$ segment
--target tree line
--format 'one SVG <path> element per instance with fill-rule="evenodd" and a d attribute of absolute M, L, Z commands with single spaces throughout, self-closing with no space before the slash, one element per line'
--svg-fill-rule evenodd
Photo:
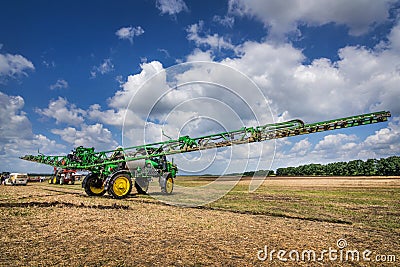
<path fill-rule="evenodd" d="M 377 159 L 369 159 L 365 161 L 361 160 L 354 160 L 347 162 L 337 162 L 326 164 L 310 164 L 293 167 L 279 168 L 275 171 L 277 176 L 400 176 L 400 156 L 390 156 L 392 157 Z"/>

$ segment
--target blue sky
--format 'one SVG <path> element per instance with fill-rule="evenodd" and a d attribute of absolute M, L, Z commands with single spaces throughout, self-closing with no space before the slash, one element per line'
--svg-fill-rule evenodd
<path fill-rule="evenodd" d="M 148 0 L 142 1 L 6 1 L 2 3 L 0 23 L 0 171 L 47 171 L 52 168 L 18 160 L 19 156 L 39 151 L 51 154 L 67 153 L 77 145 L 93 146 L 100 150 L 112 148 L 123 143 L 121 131 L 127 105 L 140 86 L 151 76 L 176 64 L 199 60 L 221 63 L 236 69 L 254 81 L 268 100 L 271 116 L 256 122 L 242 117 L 243 124 L 249 126 L 253 123 L 267 123 L 269 118 L 277 121 L 298 118 L 311 122 L 382 110 L 390 110 L 393 115 L 389 122 L 376 125 L 281 140 L 276 143 L 276 147 L 256 145 L 247 148 L 253 153 L 260 153 L 265 156 L 258 168 L 270 168 L 271 156 L 275 154 L 272 168 L 316 162 L 327 162 L 399 155 L 400 107 L 400 48 L 399 1 L 327 1 L 277 1 L 245 0 L 213 1 Z M 248 151 L 240 151 L 232 158 L 226 150 L 200 156 L 177 157 L 178 164 L 185 166 L 194 158 L 201 167 L 199 173 L 221 173 L 230 162 L 241 161 Z M 188 106 L 181 110 L 179 118 L 165 126 L 161 122 L 164 114 L 155 115 L 149 128 L 149 141 L 158 141 L 159 133 L 164 126 L 173 134 L 178 134 L 180 127 L 195 116 L 202 116 L 201 109 Z M 164 104 L 172 106 L 194 97 L 216 95 L 216 92 L 197 91 L 193 88 L 177 92 L 177 98 Z M 131 130 L 143 128 L 148 118 L 138 112 L 129 116 Z M 186 131 L 195 137 L 209 132 L 211 128 L 199 123 Z M 246 169 L 257 169 L 257 162 L 250 159 Z M 236 123 L 227 119 L 226 126 L 233 130 Z M 223 83 L 231 78 L 226 76 L 216 78 Z M 143 93 L 142 104 L 151 100 Z M 215 107 L 215 118 L 222 111 Z M 238 93 L 247 94 L 245 88 Z"/>

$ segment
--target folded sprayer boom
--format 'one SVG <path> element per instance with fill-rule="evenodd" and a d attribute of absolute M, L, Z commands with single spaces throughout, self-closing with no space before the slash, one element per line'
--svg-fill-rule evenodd
<path fill-rule="evenodd" d="M 137 146 L 122 148 L 106 151 L 97 152 L 92 148 L 78 147 L 69 154 L 64 156 L 32 155 L 24 155 L 21 159 L 49 165 L 63 169 L 86 170 L 90 172 L 83 182 L 82 186 L 89 195 L 102 195 L 107 191 L 116 198 L 123 198 L 130 193 L 132 185 L 132 177 L 135 181 L 135 186 L 138 191 L 143 193 L 147 191 L 148 185 L 152 177 L 158 176 L 162 192 L 171 193 L 173 188 L 173 180 L 176 175 L 177 169 L 175 163 L 167 161 L 166 156 L 176 154 L 209 149 L 256 142 L 333 130 L 377 123 L 386 121 L 392 115 L 387 111 L 371 113 L 307 124 L 300 120 L 294 120 L 251 127 L 246 127 L 236 130 L 194 138 L 187 136 L 182 136 L 177 139 L 172 139 L 165 141 Z"/>

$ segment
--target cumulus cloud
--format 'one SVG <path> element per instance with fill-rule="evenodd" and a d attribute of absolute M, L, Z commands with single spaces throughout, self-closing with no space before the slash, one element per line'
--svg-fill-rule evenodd
<path fill-rule="evenodd" d="M 27 72 L 26 71 L 35 69 L 33 63 L 21 55 L 4 54 L 0 54 L 0 81 L 8 77 L 9 78 L 15 78 L 19 76 L 27 76 Z"/>
<path fill-rule="evenodd" d="M 367 155 L 371 158 L 396 155 L 400 154 L 400 116 L 392 119 L 389 123 L 388 127 L 381 129 L 375 132 L 375 134 L 369 136 L 363 141 L 362 146 L 362 151 L 358 152 L 360 156 Z"/>
<path fill-rule="evenodd" d="M 105 124 L 116 126 L 129 125 L 141 125 L 145 122 L 136 114 L 135 114 L 130 110 L 125 107 L 120 107 L 116 109 L 101 110 L 101 106 L 99 104 L 95 104 L 89 107 L 88 114 L 89 118 L 93 120 L 101 122 Z"/>
<path fill-rule="evenodd" d="M 220 15 L 216 15 L 213 17 L 213 21 L 218 23 L 226 27 L 231 28 L 233 27 L 234 23 L 235 20 L 233 16 L 227 16 L 227 15 L 223 17 L 219 16 Z"/>
<path fill-rule="evenodd" d="M 70 144 L 74 147 L 80 146 L 91 147 L 95 147 L 97 151 L 106 150 L 115 148 L 119 144 L 113 140 L 112 134 L 110 130 L 106 128 L 100 123 L 97 123 L 92 125 L 82 124 L 79 129 L 73 127 L 69 127 L 62 129 L 52 129 L 51 132 L 60 136 L 62 140 L 63 140 Z"/>
<path fill-rule="evenodd" d="M 154 75 L 163 70 L 163 67 L 161 63 L 157 61 L 153 61 L 153 62 L 141 64 L 142 71 L 138 74 L 128 76 L 127 82 L 122 85 L 122 89 L 116 92 L 114 96 L 110 100 L 109 98 L 109 103 L 110 107 L 118 109 L 127 107 L 130 100 L 139 90 L 145 81 L 149 79 Z M 147 98 L 142 98 L 145 99 L 147 102 Z"/>
<path fill-rule="evenodd" d="M 355 0 L 351 1 L 341 0 L 334 1 L 324 0 L 298 1 L 300 0 L 280 1 L 248 0 L 229 0 L 229 13 L 238 16 L 249 16 L 261 21 L 269 30 L 270 37 L 281 39 L 283 35 L 292 32 L 296 32 L 299 25 L 304 24 L 311 26 L 318 26 L 330 23 L 334 23 L 347 26 L 351 35 L 358 36 L 366 33 L 373 25 L 381 23 L 388 19 L 389 15 L 389 9 L 394 0 L 375 1 L 361 0 Z"/>
<path fill-rule="evenodd" d="M 25 103 L 23 98 L 20 96 L 9 96 L 1 92 L 0 93 L 0 141 L 5 142 L 21 139 L 30 138 L 32 134 L 31 128 L 31 124 L 26 114 L 22 109 Z"/>
<path fill-rule="evenodd" d="M 223 63 L 241 70 L 254 80 L 271 101 L 276 114 L 284 114 L 286 119 L 299 117 L 309 121 L 314 121 L 360 113 L 368 111 L 391 110 L 397 117 L 400 113 L 400 107 L 397 103 L 400 96 L 398 86 L 400 79 L 399 65 L 400 59 L 400 54 L 392 48 L 382 49 L 373 49 L 357 46 L 348 46 L 338 50 L 339 60 L 334 62 L 326 58 L 319 58 L 314 60 L 309 64 L 303 63 L 305 58 L 301 51 L 288 44 L 272 44 L 268 42 L 246 42 L 236 48 L 239 57 L 232 59 L 224 59 Z"/>
<path fill-rule="evenodd" d="M 59 89 L 64 89 L 69 87 L 67 86 L 69 86 L 67 81 L 63 79 L 58 79 L 55 84 L 50 85 L 50 89 L 52 90 Z"/>
<path fill-rule="evenodd" d="M 86 115 L 86 111 L 76 107 L 76 105 L 70 103 L 64 98 L 60 97 L 56 100 L 51 100 L 47 108 L 43 109 L 36 109 L 36 112 L 41 115 L 45 116 L 49 118 L 55 119 L 57 125 L 58 124 L 65 123 L 71 125 L 78 125 L 84 123 L 84 116 Z"/>
<path fill-rule="evenodd" d="M 97 74 L 99 74 L 99 73 L 103 75 L 108 73 L 114 70 L 114 66 L 111 59 L 109 58 L 105 59 L 104 59 L 102 63 L 98 66 L 94 66 L 91 71 L 90 74 L 91 74 L 91 78 L 96 78 Z"/>
<path fill-rule="evenodd" d="M 186 12 L 190 10 L 188 8 L 187 6 L 183 0 L 157 0 L 156 2 L 156 6 L 161 12 L 161 14 L 175 15 L 181 12 L 186 11 Z"/>
<path fill-rule="evenodd" d="M 143 28 L 140 26 L 138 26 L 134 27 L 131 26 L 127 27 L 123 27 L 116 31 L 115 33 L 118 37 L 120 39 L 124 40 L 128 40 L 132 43 L 133 43 L 133 39 L 134 37 L 142 35 L 144 32 Z"/>
<path fill-rule="evenodd" d="M 292 153 L 294 153 L 300 156 L 304 156 L 308 151 L 309 153 L 310 148 L 312 147 L 312 143 L 307 139 L 309 138 L 304 138 L 306 139 L 301 140 L 293 145 L 290 151 Z"/>
<path fill-rule="evenodd" d="M 226 40 L 224 37 L 220 36 L 217 34 L 203 34 L 204 28 L 204 21 L 199 21 L 199 23 L 193 24 L 187 27 L 187 39 L 194 42 L 197 46 L 204 46 L 208 48 L 219 50 L 224 49 L 228 49 L 233 50 L 235 47 L 231 44 L 230 40 Z"/>
<path fill-rule="evenodd" d="M 66 148 L 62 145 L 58 144 L 54 141 L 43 135 L 33 133 L 31 123 L 23 109 L 25 102 L 21 96 L 10 96 L 1 92 L 0 93 L 0 169 L 4 171 L 27 172 L 32 172 L 38 170 L 43 170 L 43 167 L 20 160 L 19 157 L 28 154 L 36 154 L 38 149 L 42 152 L 47 153 L 59 153 L 61 149 Z"/>

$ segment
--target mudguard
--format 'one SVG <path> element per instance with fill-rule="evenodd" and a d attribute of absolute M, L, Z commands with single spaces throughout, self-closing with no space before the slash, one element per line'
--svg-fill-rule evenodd
<path fill-rule="evenodd" d="M 159 184 L 161 188 L 165 188 L 166 184 L 167 178 L 170 174 L 170 172 L 165 172 L 162 174 L 163 175 L 159 177 Z"/>
<path fill-rule="evenodd" d="M 85 188 L 86 186 L 86 185 L 88 178 L 89 177 L 93 174 L 92 173 L 88 173 L 90 174 L 86 175 L 82 182 L 82 188 Z"/>

